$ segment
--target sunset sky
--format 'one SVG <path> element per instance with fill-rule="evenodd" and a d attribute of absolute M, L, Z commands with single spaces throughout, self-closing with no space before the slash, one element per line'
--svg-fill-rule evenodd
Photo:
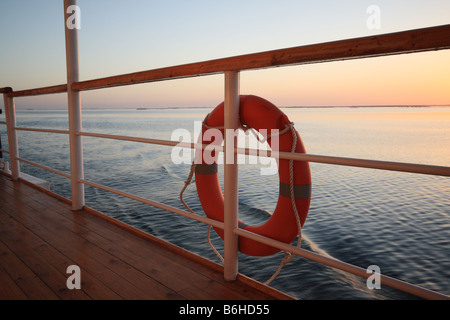
<path fill-rule="evenodd" d="M 440 25 L 450 23 L 450 0 L 383 0 L 310 1 L 288 0 L 273 1 L 261 0 L 219 1 L 77 0 L 81 11 L 81 27 L 79 34 L 80 76 L 84 80 L 263 51 Z M 260 95 L 280 106 L 367 105 L 415 105 L 424 104 L 437 105 L 450 104 L 450 50 L 435 52 L 251 71 L 241 73 L 241 93 Z M 64 33 L 63 0 L 0 0 L 0 26 L 2 33 L 0 56 L 0 87 L 10 86 L 17 90 L 48 86 L 66 83 Z M 203 77 L 92 91 L 82 93 L 82 105 L 86 108 L 178 107 L 215 106 L 223 99 L 223 75 Z M 66 95 L 57 95 L 15 99 L 17 108 L 65 108 Z M 372 4 L 380 8 L 380 28 L 370 29 L 366 23 L 371 16 L 367 10 Z"/>

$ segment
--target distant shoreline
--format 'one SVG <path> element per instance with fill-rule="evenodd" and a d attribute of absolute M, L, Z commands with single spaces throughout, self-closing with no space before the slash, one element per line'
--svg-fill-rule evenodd
<path fill-rule="evenodd" d="M 450 107 L 450 103 L 449 105 L 381 105 L 349 106 L 282 106 L 278 108 L 285 109 L 315 109 L 356 108 L 416 108 L 439 107 Z M 215 107 L 207 106 L 199 106 L 197 107 L 132 107 L 128 108 L 112 107 L 108 108 L 104 107 L 87 107 L 82 110 L 126 110 L 130 111 L 133 110 L 137 111 L 160 110 L 172 110 L 195 109 L 210 109 Z M 19 107 L 15 109 L 18 111 L 61 111 L 67 109 L 61 108 L 46 108 L 48 109 L 40 108 L 21 108 Z"/>
<path fill-rule="evenodd" d="M 282 106 L 278 108 L 307 108 L 312 109 L 319 108 L 317 109 L 326 108 L 396 108 L 398 107 L 403 108 L 407 108 L 430 107 L 449 107 L 450 105 L 376 105 L 372 106 Z M 144 110 L 165 109 L 196 109 L 213 108 L 211 107 L 206 107 L 202 106 L 204 107 L 162 107 L 136 108 L 136 110 Z M 129 108 L 132 109 L 134 108 Z"/>

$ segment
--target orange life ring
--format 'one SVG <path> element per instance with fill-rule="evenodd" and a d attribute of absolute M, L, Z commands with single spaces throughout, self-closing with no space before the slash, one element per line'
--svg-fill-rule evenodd
<path fill-rule="evenodd" d="M 274 213 L 265 223 L 255 226 L 246 225 L 239 220 L 239 227 L 254 233 L 286 243 L 291 243 L 299 233 L 296 216 L 294 211 L 290 193 L 290 182 L 291 178 L 288 159 L 278 159 L 278 168 L 280 184 L 280 193 Z M 218 154 L 214 154 L 215 160 L 213 164 L 207 164 L 202 156 L 202 163 L 195 166 L 195 178 L 198 195 L 204 212 L 209 218 L 224 222 L 224 198 L 220 186 L 217 167 Z M 240 96 L 240 120 L 242 124 L 255 130 L 266 129 L 269 135 L 272 129 L 284 130 L 286 126 L 291 123 L 286 115 L 274 105 L 265 99 L 255 96 Z M 304 161 L 293 161 L 293 169 L 295 202 L 301 225 L 305 222 L 310 205 L 311 193 L 311 177 L 309 163 Z M 239 237 L 239 251 L 245 254 L 253 256 L 265 256 L 274 254 L 280 250 L 244 237 Z M 209 114 L 205 120 L 202 132 L 202 144 L 215 144 L 210 141 L 203 141 L 205 131 L 212 127 L 217 128 L 224 134 L 224 103 L 222 102 Z M 279 136 L 279 151 L 291 152 L 294 140 L 293 135 L 290 131 Z M 297 136 L 295 149 L 295 153 L 306 153 L 304 146 L 297 131 L 293 130 Z M 215 228 L 216 232 L 223 238 L 223 230 Z M 270 136 L 266 141 L 271 145 Z"/>

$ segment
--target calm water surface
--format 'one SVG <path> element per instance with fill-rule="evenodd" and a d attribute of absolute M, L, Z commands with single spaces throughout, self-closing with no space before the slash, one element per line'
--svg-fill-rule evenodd
<path fill-rule="evenodd" d="M 304 227 L 302 247 L 365 268 L 378 264 L 382 273 L 450 295 L 450 178 L 311 163 L 313 193 L 310 211 Z M 366 107 L 362 108 L 284 108 L 283 110 L 295 124 L 309 153 L 327 155 L 450 166 L 450 107 Z M 179 195 L 190 169 L 189 164 L 175 165 L 171 160 L 172 148 L 168 147 L 84 137 L 85 179 L 183 209 Z M 86 187 L 86 201 L 89 206 L 215 261 L 219 261 L 208 245 L 206 239 L 207 227 L 200 223 L 90 187 Z M 364 280 L 297 256 L 291 263 L 287 265 L 272 283 L 274 287 L 302 299 L 412 299 L 413 297 L 384 286 L 379 290 L 368 290 Z M 194 132 L 195 121 L 202 121 L 210 109 L 166 110 L 87 110 L 83 112 L 83 127 L 84 131 L 170 140 L 174 130 L 182 128 Z M 248 157 L 239 168 L 239 202 L 240 218 L 249 224 L 263 223 L 274 210 L 278 195 L 278 175 L 262 176 L 259 171 L 267 164 L 250 164 Z M 69 173 L 68 136 L 62 135 L 19 131 L 20 157 Z M 17 117 L 19 126 L 44 128 L 67 129 L 67 117 L 63 111 L 19 111 Z M 262 281 L 268 280 L 282 259 L 281 253 L 270 257 L 257 258 L 240 255 L 239 268 L 242 273 Z M 52 191 L 70 198 L 70 185 L 67 179 L 22 163 L 22 171 L 50 180 Z M 191 208 L 199 214 L 204 214 L 199 203 L 194 183 L 185 191 L 184 198 Z M 220 252 L 223 248 L 222 241 L 215 233 L 211 239 Z M 3 145 L 7 150 L 6 129 L 0 125 Z"/>

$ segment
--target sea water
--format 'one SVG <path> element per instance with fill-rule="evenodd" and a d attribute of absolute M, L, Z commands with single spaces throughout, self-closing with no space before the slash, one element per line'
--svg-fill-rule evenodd
<path fill-rule="evenodd" d="M 364 269 L 376 264 L 383 274 L 450 295 L 450 178 L 444 177 L 311 163 L 312 183 L 313 187 L 310 211 L 303 229 L 302 248 L 358 266 Z M 331 108 L 282 108 L 299 132 L 308 153 L 313 154 L 436 165 L 450 166 L 450 107 L 337 107 Z M 185 209 L 179 198 L 179 194 L 189 173 L 190 164 L 175 164 L 172 160 L 172 147 L 89 137 L 83 137 L 85 179 L 103 185 L 178 208 Z M 207 243 L 207 226 L 187 218 L 91 187 L 86 185 L 86 204 L 106 214 L 215 261 L 220 261 Z M 366 280 L 297 256 L 283 269 L 270 285 L 301 299 L 414 299 L 414 297 L 382 285 L 381 289 L 368 289 Z M 90 132 L 170 140 L 175 129 L 186 129 L 194 135 L 195 123 L 203 120 L 212 109 L 204 108 L 185 109 L 123 110 L 83 110 L 83 131 Z M 239 165 L 239 218 L 248 224 L 260 224 L 266 221 L 275 208 L 278 197 L 278 175 L 261 175 L 263 164 L 248 160 Z M 69 139 L 67 135 L 18 131 L 20 157 L 70 174 Z M 64 130 L 68 128 L 66 111 L 17 111 L 18 127 L 47 128 Z M 270 278 L 285 255 L 280 253 L 269 257 L 251 257 L 239 254 L 239 272 L 263 282 Z M 21 162 L 22 171 L 50 181 L 51 190 L 70 199 L 70 182 L 63 177 Z M 193 181 L 183 194 L 183 198 L 193 211 L 204 216 Z M 223 254 L 223 241 L 212 231 L 212 243 Z M 5 126 L 0 126 L 3 148 L 8 149 Z M 222 167 L 219 178 L 223 186 Z"/>

